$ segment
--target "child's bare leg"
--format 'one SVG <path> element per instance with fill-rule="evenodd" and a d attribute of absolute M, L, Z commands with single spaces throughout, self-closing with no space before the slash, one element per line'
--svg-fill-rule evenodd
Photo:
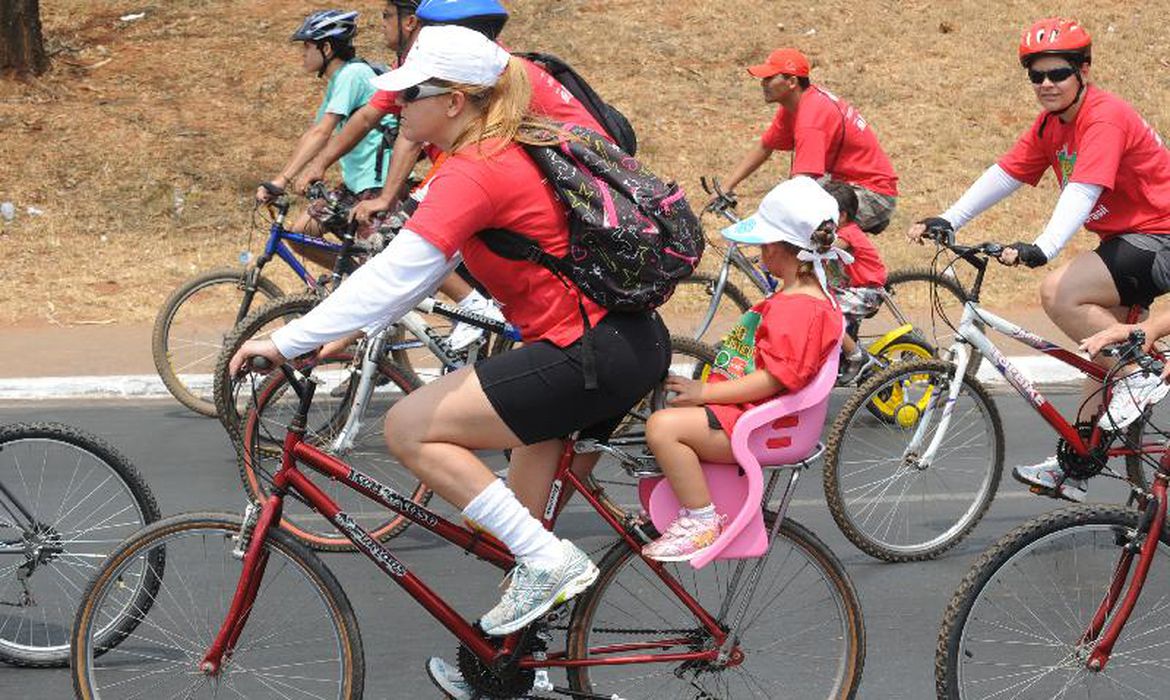
<path fill-rule="evenodd" d="M 452 271 L 439 286 L 439 290 L 448 297 L 457 303 L 460 302 L 470 294 L 473 290 L 472 286 L 465 281 L 458 273 Z"/>
<path fill-rule="evenodd" d="M 852 356 L 856 352 L 857 345 L 856 341 L 846 333 L 843 335 L 842 346 L 846 356 Z"/>
<path fill-rule="evenodd" d="M 708 424 L 706 412 L 703 407 L 681 407 L 667 409 L 651 414 L 646 427 L 647 442 L 681 504 L 692 511 L 711 505 L 711 497 L 700 467 L 700 460 L 724 463 L 734 463 L 729 437 L 721 430 L 714 430 Z"/>

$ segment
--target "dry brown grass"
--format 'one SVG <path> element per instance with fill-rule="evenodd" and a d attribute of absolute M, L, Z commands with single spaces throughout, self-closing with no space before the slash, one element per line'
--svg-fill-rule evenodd
<path fill-rule="evenodd" d="M 45 209 L 45 215 L 0 226 L 0 251 L 8 262 L 0 320 L 146 321 L 169 290 L 194 272 L 235 262 L 251 231 L 248 200 L 256 182 L 277 168 L 318 104 L 321 84 L 300 72 L 285 39 L 302 15 L 327 3 L 258 0 L 62 0 L 42 4 L 50 49 L 58 49 L 51 74 L 29 84 L 0 79 L 0 199 Z M 1030 122 L 1037 108 L 1014 59 L 1017 34 L 1038 10 L 1034 2 L 831 0 L 801 5 L 770 0 L 515 0 L 505 40 L 516 49 L 538 48 L 565 56 L 632 119 L 639 132 L 644 155 L 660 172 L 685 182 L 696 203 L 702 202 L 697 177 L 727 172 L 771 116 L 742 67 L 778 45 L 797 45 L 813 58 L 815 80 L 858 105 L 876 129 L 901 176 L 902 197 L 895 223 L 879 243 L 891 267 L 926 263 L 925 252 L 905 246 L 899 232 L 912 220 L 945 207 Z M 1121 0 L 1064 2 L 1062 11 L 1079 17 L 1096 36 L 1095 81 L 1131 100 L 1156 127 L 1170 126 L 1170 82 L 1167 76 L 1170 37 L 1160 29 L 1166 0 L 1141 5 Z M 1055 197 L 1048 182 L 986 215 L 971 235 L 1009 240 L 1029 239 L 1041 229 Z M 993 302 L 1032 302 L 1039 271 L 996 274 Z M 357 0 L 366 26 L 361 37 L 366 56 L 383 57 L 376 22 L 379 0 Z M 749 205 L 786 171 L 787 156 L 779 155 L 742 189 Z M 118 16 L 146 9 L 146 19 L 126 24 Z M 1082 233 L 1076 246 L 1091 247 L 1093 237 Z M 181 212 L 174 209 L 176 192 L 185 200 Z"/>

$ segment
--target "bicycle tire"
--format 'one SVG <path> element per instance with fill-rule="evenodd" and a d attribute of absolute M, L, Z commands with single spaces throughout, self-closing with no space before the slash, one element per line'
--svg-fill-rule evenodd
<path fill-rule="evenodd" d="M 897 298 L 898 287 L 906 290 L 910 284 L 925 283 L 935 290 L 945 290 L 946 296 L 940 296 L 940 302 L 948 312 L 947 319 L 957 326 L 961 317 L 962 305 L 970 299 L 970 295 L 958 280 L 950 276 L 939 275 L 927 267 L 913 267 L 889 272 L 885 286 L 887 291 Z M 947 351 L 957 334 L 941 320 L 931 317 L 931 323 L 914 323 L 916 333 L 934 349 L 934 356 L 944 359 L 941 355 Z M 970 346 L 971 357 L 966 372 L 971 378 L 976 375 L 983 358 L 978 350 Z M 930 296 L 921 294 L 910 295 L 924 298 L 916 300 L 919 306 L 929 301 Z"/>
<path fill-rule="evenodd" d="M 699 298 L 706 298 L 710 300 L 700 308 L 699 319 L 703 318 L 713 304 L 719 309 L 724 309 L 736 314 L 734 318 L 723 318 L 724 324 L 728 327 L 716 329 L 716 333 L 722 333 L 729 329 L 739 317 L 751 307 L 751 302 L 741 289 L 728 278 L 721 294 L 721 298 L 717 302 L 712 298 L 717 281 L 715 276 L 704 273 L 697 273 L 679 281 L 675 291 L 675 298 L 681 300 L 690 300 L 693 295 L 688 295 L 685 290 L 689 288 L 702 287 Z M 705 337 L 712 337 L 711 328 L 719 324 L 715 320 L 705 329 L 689 329 L 681 333 L 673 333 L 678 337 L 688 337 L 701 341 Z M 687 314 L 693 314 L 694 310 L 688 307 Z"/>
<path fill-rule="evenodd" d="M 924 468 L 906 456 L 907 443 L 918 430 L 918 421 L 932 401 L 945 401 L 955 366 L 939 360 L 916 360 L 893 365 L 869 378 L 844 404 L 831 428 L 826 443 L 823 477 L 824 489 L 831 514 L 844 535 L 865 554 L 893 563 L 934 559 L 963 540 L 980 521 L 993 500 L 1002 474 L 1004 455 L 1003 425 L 996 407 L 983 385 L 965 374 L 961 379 L 963 386 L 954 405 L 948 436 L 953 439 L 974 431 L 975 437 L 950 448 L 941 443 L 931 466 Z M 905 521 L 906 542 L 891 542 L 897 515 L 907 502 L 904 496 L 917 486 L 922 492 L 922 507 L 931 511 L 917 522 Z M 878 396 L 889 400 L 899 386 L 903 402 L 894 410 L 895 421 L 877 420 L 875 429 L 864 422 L 872 415 L 869 405 Z M 936 479 L 945 496 L 968 492 L 954 487 L 974 478 L 973 499 L 968 507 L 965 498 L 930 498 L 924 490 Z M 870 521 L 892 492 L 896 500 L 890 514 L 881 516 L 873 525 L 884 529 L 884 536 L 870 528 Z M 876 456 L 867 463 L 853 454 L 854 450 L 873 450 Z M 933 438 L 936 423 L 918 448 L 924 451 Z M 980 435 L 987 444 L 986 449 L 971 446 Z M 983 434 L 977 431 L 976 412 L 982 416 Z M 880 470 L 885 462 L 894 473 L 888 477 Z M 975 467 L 965 467 L 963 460 L 975 457 Z M 911 528 L 926 534 L 910 538 Z M 958 516 L 947 513 L 958 504 Z M 921 400 L 914 389 L 923 385 Z M 863 479 L 859 486 L 852 485 L 855 478 Z M 904 528 L 898 521 L 898 534 Z"/>
<path fill-rule="evenodd" d="M 239 450 L 242 417 L 236 395 L 244 380 L 236 381 L 230 376 L 229 369 L 230 360 L 243 344 L 275 323 L 284 323 L 305 314 L 319 303 L 320 299 L 316 293 L 309 293 L 287 296 L 269 303 L 254 311 L 237 324 L 225 341 L 216 363 L 213 380 L 213 395 L 217 416 L 234 444 Z"/>
<path fill-rule="evenodd" d="M 856 592 L 841 562 L 813 533 L 787 517 L 780 523 L 777 540 L 785 542 L 786 552 L 772 551 L 766 565 L 777 564 L 776 573 L 763 573 L 759 583 L 770 595 L 778 584 L 782 589 L 773 596 L 762 595 L 758 588 L 748 611 L 799 617 L 795 620 L 755 624 L 758 620 L 745 618 L 739 634 L 751 644 L 753 634 L 767 629 L 801 637 L 788 646 L 772 642 L 773 648 L 755 653 L 747 651 L 742 663 L 715 670 L 700 664 L 686 668 L 666 663 L 568 668 L 570 690 L 600 696 L 642 697 L 634 683 L 649 682 L 655 696 L 672 696 L 666 684 L 678 681 L 690 691 L 688 696 L 709 698 L 746 697 L 770 683 L 744 684 L 751 693 L 733 694 L 732 679 L 716 681 L 720 694 L 704 681 L 709 675 L 733 674 L 749 665 L 753 670 L 743 672 L 757 678 L 777 669 L 808 676 L 778 681 L 791 697 L 853 699 L 861 682 L 866 647 L 864 620 Z M 610 547 L 601 560 L 600 574 L 593 586 L 577 599 L 569 622 L 567 656 L 571 661 L 589 658 L 589 648 L 619 638 L 621 643 L 637 643 L 639 634 L 667 633 L 693 636 L 689 649 L 702 648 L 701 626 L 669 590 L 659 590 L 653 601 L 640 599 L 652 595 L 651 588 L 664 586 L 642 558 L 622 540 Z M 756 560 L 717 560 L 700 571 L 693 570 L 688 563 L 661 565 L 679 571 L 676 580 L 713 614 L 728 602 L 712 591 L 728 582 L 732 569 L 744 561 L 749 565 Z M 831 664 L 835 672 L 826 691 L 810 691 L 807 684 L 823 682 L 816 662 L 839 642 L 841 657 Z M 836 618 L 823 645 L 816 640 L 819 626 L 799 616 L 812 614 L 815 609 L 823 609 Z M 796 577 L 811 572 L 822 581 L 813 591 Z M 629 673 L 633 677 L 601 682 L 601 675 Z M 645 619 L 649 626 L 668 626 L 668 630 L 639 630 L 639 621 Z M 777 515 L 765 510 L 765 527 L 771 529 Z M 794 597 L 805 592 L 814 599 L 803 604 Z M 800 661 L 785 665 L 779 660 L 790 654 Z M 809 647 L 817 649 L 816 658 L 805 653 Z M 774 691 L 766 691 L 763 697 L 772 698 Z M 603 637 L 599 642 L 591 641 L 594 635 Z M 759 660 L 769 667 L 753 666 Z M 623 595 L 638 598 L 630 603 Z M 646 611 L 648 618 L 636 617 Z"/>
<path fill-rule="evenodd" d="M 267 474 L 274 473 L 278 467 L 285 428 L 292 415 L 275 415 L 265 419 L 265 411 L 276 404 L 289 388 L 284 373 L 272 373 L 258 389 L 255 404 L 248 411 L 244 421 L 241 445 L 237 458 L 240 476 L 250 500 L 265 503 L 269 496 Z M 342 510 L 360 522 L 370 518 L 389 518 L 369 527 L 362 523 L 372 537 L 384 542 L 401 534 L 412 522 L 404 516 L 391 512 L 340 484 L 316 480 L 317 485 L 339 504 Z M 354 545 L 310 507 L 301 515 L 299 502 L 286 499 L 282 527 L 308 547 L 320 551 L 356 551 Z M 335 456 L 393 488 L 418 505 L 427 505 L 433 492 L 401 465 L 396 463 L 385 465 L 359 463 L 348 453 Z M 355 374 L 347 374 L 346 392 L 335 405 L 326 408 L 324 421 L 317 427 L 312 415 L 304 438 L 331 455 L 329 442 L 344 425 L 351 409 L 358 387 Z M 378 373 L 405 395 L 420 387 L 422 383 L 414 374 L 398 366 L 392 360 L 384 359 L 378 364 Z M 384 441 L 376 439 L 380 434 L 381 419 L 371 415 L 367 426 L 376 424 L 371 450 L 389 460 Z M 275 440 L 275 450 L 265 450 L 261 441 Z M 346 367 L 352 366 L 350 357 L 335 358 Z M 406 480 L 396 482 L 394 470 L 401 470 Z M 312 409 L 320 408 L 323 402 L 316 397 Z M 366 504 L 375 508 L 373 512 L 364 511 Z M 318 388 L 319 399 L 326 392 Z M 266 459 L 272 463 L 270 467 L 263 466 Z M 313 529 L 310 524 L 319 525 L 321 529 Z"/>
<path fill-rule="evenodd" d="M 1044 514 L 1010 531 L 977 558 L 950 599 L 941 624 L 935 655 L 936 696 L 941 700 L 986 697 L 1036 697 L 1086 698 L 1063 672 L 1083 672 L 1090 687 L 1097 683 L 1098 693 L 1086 687 L 1087 697 L 1162 697 L 1170 680 L 1164 661 L 1164 649 L 1170 642 L 1159 607 L 1170 589 L 1164 561 L 1153 563 L 1139 604 L 1153 600 L 1154 610 L 1135 609 L 1117 643 L 1112 660 L 1102 671 L 1091 673 L 1082 665 L 1088 651 L 1079 642 L 1107 589 L 1120 551 L 1116 538 L 1138 526 L 1139 511 L 1119 505 L 1094 504 L 1073 506 Z M 1012 689 L 998 696 L 992 687 L 979 695 L 965 694 L 963 683 L 984 665 L 993 666 L 995 675 L 1011 678 Z M 1110 694 L 1099 692 L 1113 671 L 1126 674 L 1123 683 Z M 1038 611 L 1026 608 L 1030 599 L 1052 606 L 1047 617 L 1033 617 Z M 1159 551 L 1170 555 L 1170 533 L 1163 529 Z M 1043 587 L 1033 591 L 1036 581 L 1021 581 L 1035 569 Z M 1145 648 L 1158 656 L 1157 660 L 1133 658 Z M 1148 694 L 1136 686 L 1152 687 L 1157 691 Z M 1094 549 L 1086 552 L 1077 540 Z M 996 621 L 1010 616 L 1010 624 Z M 1162 642 L 1149 636 L 1159 632 Z M 1055 685 L 1039 687 L 1050 679 Z M 1072 566 L 1062 566 L 1070 556 Z M 1028 683 L 1029 672 L 1037 676 Z M 1016 640 L 1004 639 L 1014 633 Z"/>
<path fill-rule="evenodd" d="M 620 518 L 627 514 L 629 506 L 633 506 L 636 513 L 640 508 L 638 494 L 638 480 L 628 474 L 613 458 L 603 454 L 589 475 L 587 483 L 599 498 L 606 509 Z M 663 385 L 659 382 L 652 391 L 629 411 L 626 417 L 612 433 L 610 439 L 621 441 L 620 449 L 639 457 L 646 457 L 649 453 L 645 440 L 645 423 L 651 413 L 666 406 L 666 395 Z M 706 343 L 684 336 L 670 336 L 673 370 L 682 371 L 693 379 L 700 379 L 715 360 L 716 349 Z M 679 366 L 676 357 L 683 357 L 695 360 L 689 371 Z"/>
<path fill-rule="evenodd" d="M 174 337 L 176 318 L 180 316 L 180 310 L 202 292 L 212 288 L 230 285 L 239 294 L 228 294 L 232 298 L 239 298 L 232 309 L 228 303 L 221 311 L 231 313 L 230 318 L 225 318 L 225 326 L 209 333 L 201 333 L 217 339 L 220 343 L 229 335 L 241 310 L 243 288 L 248 270 L 236 268 L 225 268 L 204 273 L 190 279 L 174 290 L 159 309 L 152 329 L 152 356 L 157 371 L 167 389 L 182 405 L 201 415 L 212 417 L 216 416 L 216 406 L 210 394 L 201 394 L 184 382 L 180 374 L 190 372 L 199 374 L 203 370 L 210 374 L 223 344 L 211 348 L 205 356 L 176 368 L 174 360 L 179 339 Z M 266 277 L 257 276 L 257 294 L 266 300 L 276 299 L 284 295 L 280 287 Z M 202 366 L 203 360 L 210 360 L 205 368 Z M 242 309 L 246 313 L 251 309 Z"/>
<path fill-rule="evenodd" d="M 88 700 L 111 700 L 118 697 L 179 697 L 154 688 L 166 680 L 162 674 L 170 670 L 184 679 L 179 682 L 183 698 L 196 699 L 192 678 L 204 677 L 199 668 L 203 655 L 226 616 L 242 564 L 226 551 L 240 531 L 240 520 L 231 514 L 193 513 L 166 518 L 140 531 L 114 551 L 88 586 L 72 629 L 71 669 L 76 697 Z M 318 557 L 288 534 L 274 527 L 267 532 L 263 586 L 251 609 L 231 661 L 221 668 L 222 677 L 231 679 L 239 697 L 257 698 L 257 686 L 279 696 L 281 686 L 292 687 L 275 672 L 279 668 L 297 668 L 296 684 L 303 689 L 309 662 L 298 663 L 296 641 L 314 645 L 310 652 L 319 654 L 317 639 L 331 628 L 337 639 L 339 671 L 338 698 L 361 700 L 364 684 L 364 658 L 360 632 L 353 609 L 338 581 Z M 90 631 L 108 597 L 117 595 L 119 574 L 136 559 L 158 551 L 166 551 L 167 575 L 161 576 L 163 593 L 140 618 L 152 635 L 130 636 L 126 652 L 96 644 Z M 286 571 L 299 572 L 308 600 L 319 599 L 330 627 L 321 623 L 307 604 L 299 604 L 291 592 L 278 594 L 272 590 Z M 226 548 L 213 566 L 185 567 L 186 545 L 182 538 L 201 535 L 205 560 L 216 546 Z M 265 667 L 251 664 L 250 632 L 267 629 L 269 635 L 258 640 L 275 650 L 280 666 Z M 135 692 L 128 680 L 103 686 L 96 677 L 119 673 L 120 668 L 126 673 L 142 673 L 151 677 L 151 695 Z M 278 644 L 270 639 L 277 626 L 266 619 L 269 604 L 283 605 L 290 618 L 279 627 L 285 632 Z M 239 677 L 251 668 L 258 674 L 271 669 L 270 678 L 248 687 Z M 166 634 L 167 625 L 180 625 L 182 633 Z M 195 601 L 205 593 L 210 598 L 205 608 Z M 219 574 L 219 585 L 199 585 Z M 180 586 L 184 589 L 176 596 L 171 590 Z M 164 666 L 151 672 L 151 664 Z M 320 663 L 317 655 L 308 660 Z"/>
<path fill-rule="evenodd" d="M 0 530 L 19 529 L 21 539 L 40 538 L 46 546 L 57 542 L 64 550 L 41 561 L 39 552 L 35 553 L 37 563 L 27 579 L 35 589 L 32 602 L 25 605 L 8 605 L 0 610 L 35 610 L 35 620 L 12 613 L 0 614 L 0 661 L 22 667 L 59 667 L 68 664 L 68 631 L 79 602 L 71 594 L 82 589 L 93 566 L 85 561 L 106 555 L 120 539 L 161 517 L 156 500 L 137 470 L 121 453 L 101 439 L 65 424 L 40 422 L 0 425 L 0 482 L 7 481 L 7 490 L 22 503 L 39 527 L 12 523 L 0 526 Z M 0 599 L 12 603 L 18 566 L 0 565 Z M 109 624 L 102 638 L 112 639 L 132 621 L 120 616 Z M 5 518 L 18 512 L 6 495 L 0 495 L 0 511 Z M 52 570 L 56 587 L 35 587 L 44 577 L 37 572 L 43 568 Z M 67 481 L 63 490 L 58 488 L 61 479 L 46 472 L 60 463 Z M 50 459 L 49 448 L 62 445 L 62 454 Z M 137 594 L 153 595 L 148 582 Z M 33 474 L 39 461 L 42 472 Z M 10 458 L 16 469 L 7 469 Z M 8 623 L 17 620 L 15 630 Z M 56 630 L 64 631 L 56 640 Z M 41 622 L 43 631 L 33 623 Z"/>

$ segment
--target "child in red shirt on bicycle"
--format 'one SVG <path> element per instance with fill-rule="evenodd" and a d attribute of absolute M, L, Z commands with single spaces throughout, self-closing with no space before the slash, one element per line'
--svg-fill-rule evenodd
<path fill-rule="evenodd" d="M 651 414 L 646 427 L 647 442 L 684 509 L 661 537 L 643 547 L 644 555 L 660 561 L 688 561 L 714 542 L 722 530 L 726 516 L 716 513 L 699 461 L 734 463 L 729 437 L 737 420 L 747 410 L 780 394 L 798 391 L 809 383 L 836 349 L 842 336 L 843 316 L 826 284 L 822 261 L 842 256 L 833 245 L 839 213 L 836 201 L 812 179 L 798 176 L 777 186 L 763 199 L 756 213 L 722 232 L 729 240 L 761 246 L 762 260 L 772 274 L 784 281 L 780 291 L 754 306 L 732 330 L 718 356 L 707 383 L 671 375 L 666 387 L 676 394 L 669 408 Z"/>

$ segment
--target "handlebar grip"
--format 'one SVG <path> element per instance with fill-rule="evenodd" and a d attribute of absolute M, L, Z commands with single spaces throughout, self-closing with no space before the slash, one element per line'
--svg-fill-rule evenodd
<path fill-rule="evenodd" d="M 285 194 L 285 189 L 276 185 L 271 181 L 261 182 L 260 186 L 266 190 L 271 195 L 275 197 L 281 196 Z"/>

